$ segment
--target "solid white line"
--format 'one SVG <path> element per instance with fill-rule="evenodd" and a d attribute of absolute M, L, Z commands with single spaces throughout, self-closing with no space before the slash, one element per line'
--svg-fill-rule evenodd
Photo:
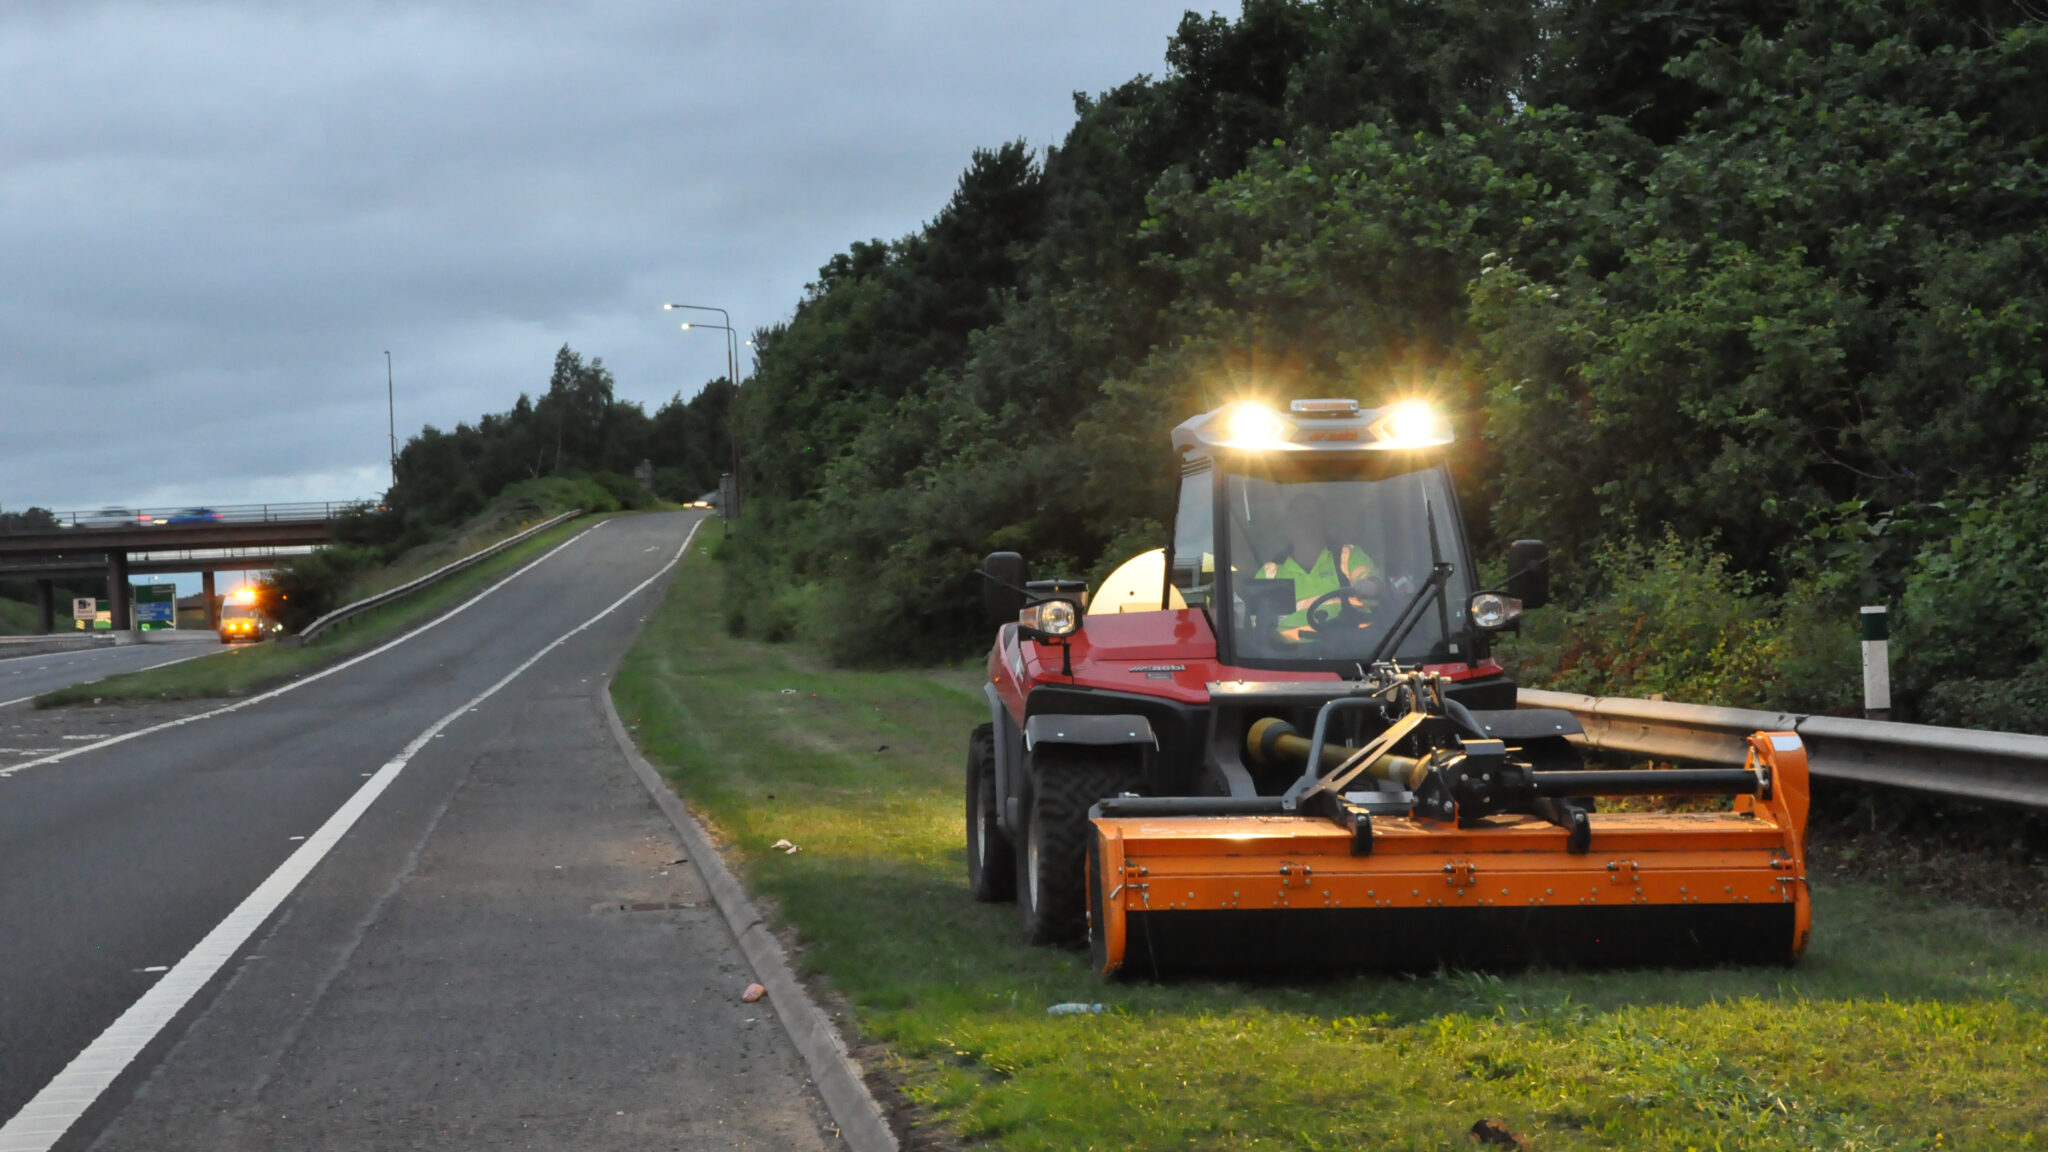
<path fill-rule="evenodd" d="M 90 745 L 0 769 L 0 780 L 27 769 L 54 763 L 160 731 L 225 715 L 293 691 L 381 654 L 452 619 L 609 521 L 604 521 L 577 534 L 447 613 L 380 646 L 350 659 L 253 697 L 216 709 L 125 733 Z"/>
<path fill-rule="evenodd" d="M 183 656 L 119 673 L 113 673 L 109 675 L 121 675 L 158 669 L 216 653 L 212 652 L 199 652 L 189 655 Z M 0 709 L 32 700 L 43 693 L 33 695 L 6 701 L 0 701 Z M 82 681 L 69 685 L 63 685 L 53 691 L 96 683 L 109 677 L 103 676 L 86 681 Z M 122 649 L 111 649 L 111 651 L 119 651 Z"/>
<path fill-rule="evenodd" d="M 550 652 L 606 617 L 676 566 L 703 522 L 700 518 L 672 558 L 662 568 L 588 620 L 553 640 L 480 694 L 437 720 L 376 772 L 330 818 L 168 972 L 64 1068 L 0 1130 L 0 1152 L 47 1152 L 119 1075 L 272 914 L 422 749 L 453 721 L 500 691 Z"/>

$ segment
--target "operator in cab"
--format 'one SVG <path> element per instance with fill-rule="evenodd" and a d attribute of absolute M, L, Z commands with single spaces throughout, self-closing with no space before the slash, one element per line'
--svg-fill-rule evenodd
<path fill-rule="evenodd" d="M 1388 589 L 1379 567 L 1360 545 L 1338 541 L 1332 529 L 1329 511 L 1321 494 L 1301 491 L 1288 498 L 1284 512 L 1289 551 L 1258 569 L 1260 579 L 1292 579 L 1296 610 L 1279 621 L 1280 636 L 1292 642 L 1307 639 L 1303 631 L 1309 627 L 1308 609 L 1317 599 L 1348 586 L 1356 591 L 1367 611 L 1375 610 Z"/>

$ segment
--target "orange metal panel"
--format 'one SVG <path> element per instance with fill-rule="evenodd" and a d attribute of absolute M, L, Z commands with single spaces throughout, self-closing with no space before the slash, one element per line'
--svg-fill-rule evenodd
<path fill-rule="evenodd" d="M 1763 905 L 1791 906 L 1790 937 L 1782 946 L 1788 960 L 1802 953 L 1810 925 L 1802 847 L 1806 792 L 1803 748 L 1787 733 L 1752 737 L 1752 763 L 1766 761 L 1773 774 L 1773 797 L 1726 813 L 1596 813 L 1589 853 L 1569 855 L 1564 830 L 1529 817 L 1497 817 L 1470 828 L 1405 818 L 1375 819 L 1370 855 L 1352 856 L 1350 833 L 1321 818 L 1283 816 L 1193 816 L 1098 819 L 1091 861 L 1091 913 L 1100 963 L 1113 972 L 1122 962 L 1130 915 L 1145 913 L 1315 910 L 1628 908 Z"/>

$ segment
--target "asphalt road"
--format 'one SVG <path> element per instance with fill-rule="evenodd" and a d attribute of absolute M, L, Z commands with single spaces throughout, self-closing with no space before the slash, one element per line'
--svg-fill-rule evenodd
<path fill-rule="evenodd" d="M 184 630 L 150 633 L 144 642 L 119 646 L 9 657 L 0 647 L 0 707 L 25 705 L 30 698 L 50 691 L 127 672 L 138 671 L 220 650 L 218 636 L 210 631 Z"/>
<path fill-rule="evenodd" d="M 471 607 L 391 648 L 292 692 L 0 778 L 0 1118 L 0 1148 L 821 1147 L 830 1126 L 771 1010 L 737 999 L 752 975 L 669 829 L 611 743 L 597 695 L 660 592 L 661 581 L 593 619 L 669 563 L 696 515 L 626 517 L 595 528 Z M 199 961 L 264 892 L 288 892 L 210 975 Z M 54 1144 L 29 1121 L 76 1096 L 85 1110 Z M 159 1030 L 129 1026 L 157 1003 L 180 1005 Z M 330 819 L 356 810 L 362 815 L 336 839 Z M 300 882 L 289 874 L 331 842 Z M 198 991 L 180 1002 L 173 985 L 194 978 Z"/>

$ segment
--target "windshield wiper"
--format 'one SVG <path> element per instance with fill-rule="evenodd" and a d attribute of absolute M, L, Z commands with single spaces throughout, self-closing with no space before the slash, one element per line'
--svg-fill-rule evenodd
<path fill-rule="evenodd" d="M 1432 594 L 1440 596 L 1454 570 L 1454 565 L 1440 561 L 1434 564 L 1429 575 L 1405 605 L 1385 635 L 1364 662 L 1364 666 L 1369 667 L 1379 662 L 1389 649 L 1396 648 L 1412 632 L 1423 616 L 1422 610 Z"/>
<path fill-rule="evenodd" d="M 1448 603 L 1442 592 L 1455 568 L 1443 560 L 1432 504 L 1426 492 L 1424 498 L 1425 517 L 1433 564 L 1431 572 L 1423 584 L 1403 607 L 1388 631 L 1365 662 L 1368 667 L 1379 662 L 1391 649 L 1398 648 L 1419 622 L 1428 597 L 1435 593 L 1438 603 L 1441 633 L 1445 638 L 1449 637 Z"/>

